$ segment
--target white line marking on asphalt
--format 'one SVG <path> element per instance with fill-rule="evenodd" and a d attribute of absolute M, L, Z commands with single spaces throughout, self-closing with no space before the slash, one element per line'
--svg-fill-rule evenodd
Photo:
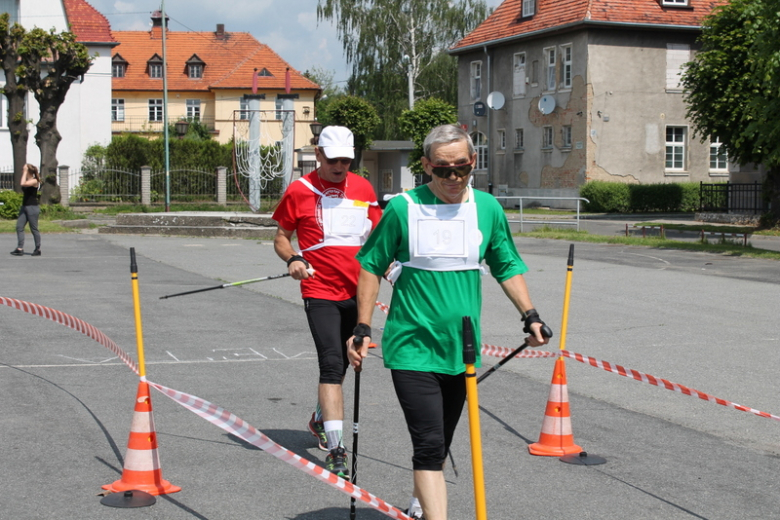
<path fill-rule="evenodd" d="M 285 358 L 285 359 L 289 359 L 289 357 L 284 354 L 276 349 L 277 348 L 273 348 L 273 351 L 279 354 Z"/>
<path fill-rule="evenodd" d="M 273 358 L 261 359 L 253 358 L 218 360 L 207 358 L 208 359 L 171 361 L 164 360 L 158 361 L 145 361 L 145 365 L 201 364 L 214 363 L 261 362 L 274 362 L 287 361 L 293 359 L 271 359 Z M 127 366 L 121 362 L 114 363 L 105 363 L 97 364 L 93 363 L 75 364 L 42 364 L 38 365 L 32 364 L 17 365 L 9 364 L 0 364 L 0 370 L 11 368 L 61 368 L 84 367 L 102 367 Z M 316 355 L 305 359 L 310 360 L 316 360 Z M 307 352 L 296 354 L 296 357 L 302 354 L 314 354 Z"/>
<path fill-rule="evenodd" d="M 176 361 L 181 361 L 169 351 L 166 351 L 166 353 Z"/>
<path fill-rule="evenodd" d="M 102 364 L 107 362 L 118 358 L 117 356 L 112 356 L 114 357 L 107 358 L 100 360 L 96 360 L 86 359 L 71 357 L 63 355 L 59 355 L 59 357 L 76 361 L 80 361 L 85 363 L 94 364 Z"/>
<path fill-rule="evenodd" d="M 668 266 L 672 264 L 671 263 L 663 259 L 655 257 L 654 256 L 635 253 L 631 253 L 623 251 L 622 252 L 623 254 L 639 256 L 648 258 L 656 260 L 664 263 Z M 667 266 L 660 268 L 659 270 L 665 270 Z"/>

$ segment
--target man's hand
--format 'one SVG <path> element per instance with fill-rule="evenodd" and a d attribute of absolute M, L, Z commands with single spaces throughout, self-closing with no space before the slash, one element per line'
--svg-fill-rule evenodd
<path fill-rule="evenodd" d="M 291 277 L 296 280 L 302 280 L 307 279 L 311 276 L 313 276 L 314 271 L 309 266 L 308 262 L 301 256 L 297 255 L 293 255 L 288 261 L 288 271 Z"/>
<path fill-rule="evenodd" d="M 350 363 L 356 371 L 362 370 L 362 360 L 367 357 L 371 336 L 371 330 L 369 325 L 360 322 L 355 328 L 353 332 L 353 336 L 347 341 L 347 353 Z"/>
<path fill-rule="evenodd" d="M 552 332 L 546 324 L 541 320 L 537 311 L 533 308 L 526 311 L 524 321 L 524 332 L 531 334 L 528 338 L 529 346 L 537 347 L 548 343 L 551 336 L 552 338 Z"/>

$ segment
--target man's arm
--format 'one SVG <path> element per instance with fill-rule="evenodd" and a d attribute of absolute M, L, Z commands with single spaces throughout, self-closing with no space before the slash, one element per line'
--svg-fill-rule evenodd
<path fill-rule="evenodd" d="M 291 240 L 294 230 L 287 230 L 278 225 L 276 234 L 274 238 L 274 249 L 276 253 L 283 261 L 288 262 L 292 257 L 297 256 L 297 251 L 292 247 Z M 306 262 L 301 260 L 297 260 L 288 264 L 288 271 L 292 278 L 296 280 L 301 280 L 309 278 L 308 266 Z"/>
<path fill-rule="evenodd" d="M 381 279 L 381 275 L 376 275 L 362 268 L 361 269 L 358 280 L 357 291 L 358 323 L 367 325 L 370 328 L 376 300 L 378 295 Z M 353 337 L 347 341 L 347 353 L 351 364 L 355 369 L 359 369 L 362 364 L 362 360 L 367 356 L 370 340 L 370 336 L 364 336 L 360 347 L 354 346 Z"/>
<path fill-rule="evenodd" d="M 533 305 L 531 301 L 527 286 L 522 275 L 516 275 L 500 283 L 504 292 L 520 313 L 525 318 L 527 311 L 533 309 Z M 547 344 L 549 340 L 541 334 L 542 323 L 531 323 L 530 327 L 532 335 L 529 338 L 529 344 L 535 347 Z"/>

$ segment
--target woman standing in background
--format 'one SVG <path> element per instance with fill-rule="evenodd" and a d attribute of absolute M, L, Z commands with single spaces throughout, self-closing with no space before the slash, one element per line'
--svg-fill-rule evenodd
<path fill-rule="evenodd" d="M 22 172 L 21 185 L 23 192 L 23 200 L 16 226 L 18 244 L 17 248 L 10 254 L 17 256 L 24 256 L 23 248 L 25 239 L 24 230 L 26 224 L 29 223 L 31 232 L 34 238 L 35 246 L 32 256 L 40 256 L 41 237 L 38 228 L 38 222 L 40 211 L 38 192 L 41 184 L 41 178 L 37 167 L 29 163 L 24 165 Z"/>

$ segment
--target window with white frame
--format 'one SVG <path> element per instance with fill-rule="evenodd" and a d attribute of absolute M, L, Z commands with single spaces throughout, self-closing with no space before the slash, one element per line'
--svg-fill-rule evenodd
<path fill-rule="evenodd" d="M 554 91 L 556 88 L 556 48 L 544 48 L 545 64 L 545 90 L 550 91 Z"/>
<path fill-rule="evenodd" d="M 125 76 L 126 68 L 126 63 L 112 63 L 112 77 L 117 78 L 121 78 Z"/>
<path fill-rule="evenodd" d="M 249 120 L 249 100 L 241 98 L 239 104 L 239 120 Z"/>
<path fill-rule="evenodd" d="M 9 13 L 9 28 L 15 23 L 19 21 L 19 0 L 0 0 L 0 13 Z"/>
<path fill-rule="evenodd" d="M 472 101 L 479 100 L 481 97 L 481 81 L 482 61 L 476 61 L 470 63 L 470 92 Z"/>
<path fill-rule="evenodd" d="M 201 99 L 186 99 L 186 117 L 189 119 L 200 119 L 201 113 Z"/>
<path fill-rule="evenodd" d="M 475 170 L 486 170 L 488 166 L 488 141 L 486 136 L 480 132 L 474 132 L 471 136 L 477 155 L 476 163 L 474 167 Z"/>
<path fill-rule="evenodd" d="M 381 192 L 389 193 L 393 192 L 393 169 L 383 169 L 380 174 L 381 180 Z"/>
<path fill-rule="evenodd" d="M 542 129 L 542 150 L 551 150 L 553 147 L 553 126 L 544 126 Z"/>
<path fill-rule="evenodd" d="M 728 158 L 725 149 L 720 142 L 719 138 L 716 139 L 710 143 L 710 171 L 728 172 Z"/>
<path fill-rule="evenodd" d="M 203 64 L 191 64 L 188 66 L 189 72 L 189 79 L 201 79 L 203 76 Z"/>
<path fill-rule="evenodd" d="M 498 149 L 502 151 L 506 149 L 506 131 L 503 129 L 499 129 L 497 132 Z"/>
<path fill-rule="evenodd" d="M 282 111 L 283 109 L 283 99 L 279 98 L 278 97 L 275 101 L 275 119 L 277 120 L 281 120 L 283 115 Z"/>
<path fill-rule="evenodd" d="M 685 66 L 690 60 L 690 46 L 687 44 L 667 43 L 666 62 L 666 91 L 682 92 L 681 75 L 685 70 Z"/>
<path fill-rule="evenodd" d="M 518 97 L 524 96 L 526 93 L 526 55 L 524 52 L 514 54 L 513 59 L 513 96 Z"/>
<path fill-rule="evenodd" d="M 520 150 L 524 149 L 524 130 L 521 128 L 516 128 L 515 131 L 515 148 L 516 150 Z"/>
<path fill-rule="evenodd" d="M 687 136 L 687 128 L 680 126 L 668 126 L 666 129 L 665 167 L 668 170 L 676 170 L 681 171 L 685 169 L 686 142 Z"/>
<path fill-rule="evenodd" d="M 111 100 L 111 121 L 123 122 L 125 119 L 125 100 L 120 98 L 115 98 Z"/>
<path fill-rule="evenodd" d="M 562 141 L 561 146 L 562 148 L 571 149 L 572 143 L 572 127 L 569 125 L 564 125 L 561 130 Z"/>
<path fill-rule="evenodd" d="M 522 18 L 533 16 L 535 14 L 536 0 L 522 0 Z"/>
<path fill-rule="evenodd" d="M 158 79 L 162 78 L 163 74 L 163 68 L 162 63 L 149 63 L 149 77 L 151 78 Z"/>
<path fill-rule="evenodd" d="M 149 119 L 150 122 L 159 122 L 163 121 L 163 99 L 148 99 Z"/>
<path fill-rule="evenodd" d="M 562 74 L 561 81 L 561 88 L 566 89 L 572 89 L 572 63 L 573 59 L 572 52 L 572 44 L 567 45 L 561 46 L 561 70 Z"/>
<path fill-rule="evenodd" d="M 661 6 L 683 7 L 688 7 L 689 5 L 689 0 L 661 0 Z"/>

